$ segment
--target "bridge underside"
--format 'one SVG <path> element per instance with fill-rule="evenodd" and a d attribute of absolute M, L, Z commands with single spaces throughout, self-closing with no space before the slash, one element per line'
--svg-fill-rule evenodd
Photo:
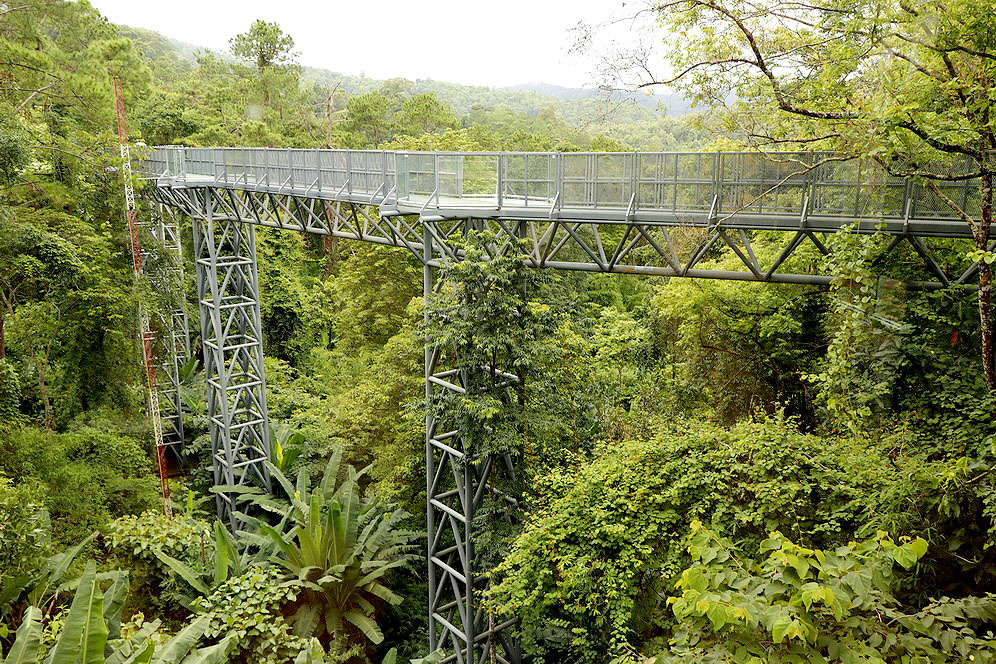
<path fill-rule="evenodd" d="M 889 281 L 908 288 L 935 290 L 950 287 L 972 287 L 978 267 L 967 261 L 953 261 L 940 255 L 933 243 L 950 250 L 952 244 L 963 246 L 962 256 L 973 247 L 967 223 L 954 227 L 945 221 L 944 236 L 929 235 L 930 229 L 939 232 L 939 226 L 915 228 L 908 222 L 864 222 L 850 226 L 809 216 L 805 200 L 793 225 L 786 223 L 784 214 L 762 217 L 736 217 L 720 220 L 708 214 L 677 216 L 669 221 L 585 219 L 536 215 L 532 218 L 475 216 L 468 211 L 425 211 L 420 214 L 407 214 L 372 203 L 333 201 L 294 194 L 282 194 L 242 189 L 182 186 L 152 188 L 161 203 L 195 214 L 204 190 L 214 191 L 216 219 L 351 239 L 404 248 L 422 260 L 426 234 L 440 256 L 459 260 L 462 251 L 452 241 L 468 218 L 477 219 L 495 238 L 494 251 L 506 251 L 514 244 L 530 266 L 560 270 L 819 285 L 833 284 L 834 278 L 822 272 L 823 257 L 830 255 L 829 236 L 844 229 L 863 234 L 877 233 L 889 236 L 874 264 L 903 249 L 921 267 L 919 278 L 897 277 Z M 721 250 L 728 250 L 736 265 L 702 267 Z M 432 257 L 430 264 L 438 267 L 438 259 Z"/>
<path fill-rule="evenodd" d="M 535 209 L 511 215 L 479 209 L 400 209 L 383 196 L 327 197 L 220 184 L 163 183 L 151 189 L 158 202 L 179 210 L 194 219 L 197 273 L 217 484 L 267 483 L 261 462 L 270 454 L 253 230 L 255 225 L 351 239 L 407 249 L 425 265 L 425 294 L 434 289 L 434 270 L 444 261 L 463 257 L 457 239 L 470 219 L 493 236 L 492 255 L 517 250 L 531 267 L 563 270 L 818 285 L 833 283 L 822 267 L 831 253 L 830 234 L 846 229 L 865 234 L 885 233 L 878 262 L 899 251 L 918 262 L 892 283 L 913 289 L 972 288 L 977 268 L 951 255 L 963 256 L 972 246 L 968 228 L 946 221 L 914 222 L 909 219 L 846 225 L 840 219 L 810 214 L 806 197 L 792 221 L 784 212 L 774 215 L 748 214 L 722 219 L 715 213 L 659 215 L 575 215 Z M 514 459 L 470 459 L 461 432 L 429 413 L 426 424 L 426 459 L 430 643 L 447 651 L 447 663 L 520 662 L 517 644 L 510 634 L 515 621 L 496 622 L 481 609 L 480 592 L 488 581 L 477 566 L 472 536 L 492 473 L 515 473 Z M 425 357 L 426 397 L 465 389 L 466 379 L 447 367 L 444 349 L 428 348 Z M 229 520 L 240 507 L 222 493 L 218 508 Z"/>

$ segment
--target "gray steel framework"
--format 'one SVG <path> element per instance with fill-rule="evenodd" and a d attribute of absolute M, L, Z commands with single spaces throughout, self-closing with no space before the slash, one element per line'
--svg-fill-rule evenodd
<path fill-rule="evenodd" d="M 703 153 L 669 154 L 444 153 L 220 148 L 157 149 L 142 168 L 154 181 L 153 196 L 194 218 L 203 335 L 212 354 L 208 376 L 225 376 L 233 370 L 251 377 L 252 399 L 241 399 L 250 418 L 235 422 L 224 408 L 240 390 L 217 378 L 210 409 L 217 449 L 235 453 L 215 456 L 218 483 L 233 484 L 232 467 L 257 468 L 265 442 L 265 397 L 251 228 L 258 225 L 403 247 L 423 261 L 425 294 L 433 289 L 434 270 L 445 260 L 460 260 L 461 251 L 451 238 L 460 235 L 469 220 L 495 234 L 494 253 L 526 240 L 526 262 L 533 267 L 597 272 L 829 285 L 833 279 L 820 271 L 820 257 L 829 253 L 827 235 L 844 230 L 890 236 L 879 260 L 905 243 L 922 264 L 924 279 L 902 281 L 903 286 L 933 289 L 972 285 L 976 268 L 952 266 L 936 259 L 929 242 L 971 242 L 971 231 L 917 181 L 892 179 L 867 164 L 841 163 L 829 155 L 799 153 L 774 155 Z M 507 621 L 497 624 L 481 610 L 479 590 L 487 581 L 475 562 L 474 534 L 491 475 L 497 473 L 515 474 L 515 459 L 477 458 L 460 430 L 434 416 L 430 408 L 426 422 L 426 465 L 430 646 L 445 648 L 448 661 L 478 664 L 491 661 L 518 662 L 519 654 Z M 425 358 L 426 397 L 467 390 L 468 380 L 447 363 L 448 349 L 427 347 Z M 976 206 L 973 182 L 945 184 L 943 190 L 970 211 Z M 257 456 L 239 462 L 242 447 L 233 441 L 247 429 L 258 433 Z M 705 265 L 721 248 L 728 249 L 743 267 L 722 270 Z M 232 327 L 222 312 L 237 291 L 244 325 Z M 242 344 L 249 336 L 252 353 L 237 361 L 220 350 Z M 237 286 L 229 278 L 229 263 L 239 264 Z M 771 252 L 770 241 L 780 236 L 781 249 Z M 769 245 L 764 258 L 757 245 L 761 238 Z M 807 254 L 798 251 L 805 244 L 815 249 Z"/>
<path fill-rule="evenodd" d="M 183 273 L 182 244 L 179 226 L 170 209 L 160 204 L 152 222 L 142 226 L 155 242 L 143 242 L 143 251 L 152 252 L 155 256 L 148 256 L 157 267 L 149 277 L 152 287 L 160 292 L 169 294 L 179 301 L 178 307 L 160 314 L 158 324 L 163 345 L 162 358 L 156 365 L 161 374 L 160 379 L 157 383 L 160 387 L 160 415 L 163 426 L 163 443 L 179 461 L 184 443 L 183 406 L 180 390 L 180 369 L 191 355 L 188 318 L 183 303 Z"/>
<path fill-rule="evenodd" d="M 475 527 L 490 516 L 481 511 L 482 504 L 490 498 L 516 503 L 509 496 L 496 495 L 495 482 L 503 477 L 514 481 L 518 463 L 509 455 L 484 455 L 475 452 L 473 444 L 459 427 L 436 413 L 430 405 L 439 392 L 450 395 L 463 395 L 474 388 L 464 371 L 448 367 L 447 359 L 455 350 L 427 343 L 425 354 L 426 441 L 425 452 L 427 499 L 427 567 L 429 591 L 429 650 L 444 649 L 448 654 L 442 662 L 519 664 L 521 660 L 518 644 L 510 629 L 517 620 L 497 620 L 483 608 L 479 592 L 487 587 L 488 576 L 481 574 L 475 549 Z M 429 297 L 442 283 L 434 283 L 432 234 L 425 233 L 423 246 L 424 296 Z M 517 381 L 517 376 L 496 370 L 496 374 L 510 387 Z"/>
<path fill-rule="evenodd" d="M 270 478 L 264 462 L 270 459 L 269 423 L 267 410 L 254 227 L 214 212 L 215 196 L 213 189 L 200 189 L 190 200 L 193 205 L 185 210 L 193 219 L 194 247 L 209 421 L 218 514 L 235 532 L 239 525 L 237 513 L 240 505 L 234 493 L 226 488 L 254 484 L 270 490 Z"/>

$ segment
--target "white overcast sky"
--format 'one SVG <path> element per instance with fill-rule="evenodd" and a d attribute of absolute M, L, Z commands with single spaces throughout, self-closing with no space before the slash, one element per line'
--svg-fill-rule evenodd
<path fill-rule="evenodd" d="M 394 77 L 425 78 L 458 83 L 497 86 L 542 82 L 572 87 L 593 86 L 592 61 L 567 53 L 572 41 L 570 30 L 581 21 L 596 23 L 628 13 L 642 3 L 632 0 L 505 0 L 482 2 L 475 0 L 245 0 L 90 0 L 92 4 L 113 22 L 151 29 L 178 40 L 217 50 L 227 50 L 229 38 L 247 29 L 255 18 L 278 22 L 294 39 L 301 63 L 351 75 L 363 74 L 378 79 Z"/>

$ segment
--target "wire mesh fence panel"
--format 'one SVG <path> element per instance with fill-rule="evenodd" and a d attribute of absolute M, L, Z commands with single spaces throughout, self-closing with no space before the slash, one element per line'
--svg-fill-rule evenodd
<path fill-rule="evenodd" d="M 691 154 L 677 154 L 675 162 L 675 200 L 674 207 L 675 211 L 693 212 L 710 210 L 715 193 L 716 185 L 716 155 L 712 153 L 695 153 Z"/>
<path fill-rule="evenodd" d="M 462 169 L 460 185 L 461 196 L 468 204 L 486 206 L 497 206 L 499 156 L 495 155 L 470 154 L 461 156 L 461 165 Z"/>
<path fill-rule="evenodd" d="M 676 206 L 677 164 L 677 155 L 672 153 L 636 153 L 636 201 L 639 208 L 658 210 L 674 210 Z"/>
<path fill-rule="evenodd" d="M 398 195 L 399 199 L 421 202 L 426 201 L 436 190 L 435 166 L 436 156 L 431 153 L 399 153 L 396 160 L 398 176 Z"/>
<path fill-rule="evenodd" d="M 442 154 L 437 156 L 436 163 L 437 170 L 436 185 L 436 190 L 439 197 L 454 198 L 459 198 L 462 194 L 463 170 L 463 158 L 457 155 Z"/>
<path fill-rule="evenodd" d="M 320 181 L 320 189 L 338 192 L 346 187 L 348 179 L 348 172 L 347 151 L 339 150 L 318 150 L 318 166 Z"/>
<path fill-rule="evenodd" d="M 184 162 L 185 170 L 185 174 L 189 174 L 207 176 L 214 176 L 214 163 L 213 156 L 210 149 L 202 148 L 186 148 Z"/>
<path fill-rule="evenodd" d="M 753 153 L 720 154 L 720 176 L 718 184 L 719 210 L 725 213 L 743 211 L 755 213 L 772 212 L 800 212 L 811 180 L 810 170 L 812 162 L 811 155 L 796 153 L 765 155 Z"/>
<path fill-rule="evenodd" d="M 380 193 L 385 194 L 387 189 L 386 153 L 379 151 L 350 151 L 350 161 L 349 166 L 350 184 L 349 188 L 351 192 L 370 194 Z"/>
<path fill-rule="evenodd" d="M 548 208 L 552 203 L 556 195 L 556 185 L 555 176 L 557 166 L 554 155 L 543 153 L 510 153 L 504 156 L 502 191 L 503 206 L 541 207 Z"/>
<path fill-rule="evenodd" d="M 808 214 L 849 220 L 905 217 L 948 220 L 960 218 L 952 205 L 976 217 L 980 212 L 980 192 L 976 179 L 937 180 L 940 196 L 921 179 L 893 177 L 876 162 L 828 152 L 734 153 L 498 153 L 410 152 L 250 148 L 204 148 L 158 147 L 138 162 L 143 173 L 155 177 L 199 179 L 303 193 L 317 191 L 366 196 L 444 210 L 447 206 L 469 208 L 592 210 L 674 213 L 691 217 L 715 209 L 716 214 L 797 215 L 808 199 Z M 951 161 L 936 165 L 940 172 L 971 173 L 970 164 Z"/>
<path fill-rule="evenodd" d="M 293 183 L 298 186 L 304 186 L 307 190 L 317 186 L 318 178 L 318 170 L 316 160 L 316 151 L 298 149 L 289 151 L 292 164 L 291 174 Z"/>

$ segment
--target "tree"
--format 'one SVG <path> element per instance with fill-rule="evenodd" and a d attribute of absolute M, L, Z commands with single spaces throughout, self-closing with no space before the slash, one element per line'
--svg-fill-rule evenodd
<path fill-rule="evenodd" d="M 390 120 L 390 102 L 386 97 L 378 93 L 368 93 L 350 97 L 346 103 L 346 120 L 343 124 L 343 128 L 357 137 L 360 143 L 348 147 L 363 148 L 375 148 L 391 137 Z"/>
<path fill-rule="evenodd" d="M 871 0 L 859 4 L 846 0 L 802 4 L 788 0 L 668 0 L 653 7 L 661 26 L 673 76 L 655 77 L 648 52 L 637 48 L 609 63 L 605 73 L 614 84 L 634 87 L 671 86 L 716 109 L 721 128 L 734 132 L 756 148 L 834 149 L 842 154 L 828 159 L 859 158 L 873 159 L 892 176 L 920 178 L 938 200 L 969 225 L 976 247 L 969 257 L 978 264 L 982 367 L 989 390 L 996 390 L 996 355 L 991 293 L 995 256 L 990 246 L 993 211 L 993 179 L 996 174 L 996 116 L 989 110 L 996 91 L 996 17 L 988 0 L 959 0 L 947 3 L 894 0 Z M 968 181 L 976 182 L 967 201 L 950 193 Z"/>
<path fill-rule="evenodd" d="M 457 126 L 457 120 L 449 104 L 438 99 L 431 93 L 423 93 L 405 100 L 398 115 L 399 130 L 401 134 L 415 135 L 434 133 Z"/>
<path fill-rule="evenodd" d="M 254 64 L 259 72 L 275 66 L 290 64 L 294 62 L 296 55 L 292 50 L 295 42 L 291 36 L 283 32 L 278 23 L 270 23 L 257 18 L 247 32 L 238 35 L 230 39 L 230 49 L 232 54 Z"/>

